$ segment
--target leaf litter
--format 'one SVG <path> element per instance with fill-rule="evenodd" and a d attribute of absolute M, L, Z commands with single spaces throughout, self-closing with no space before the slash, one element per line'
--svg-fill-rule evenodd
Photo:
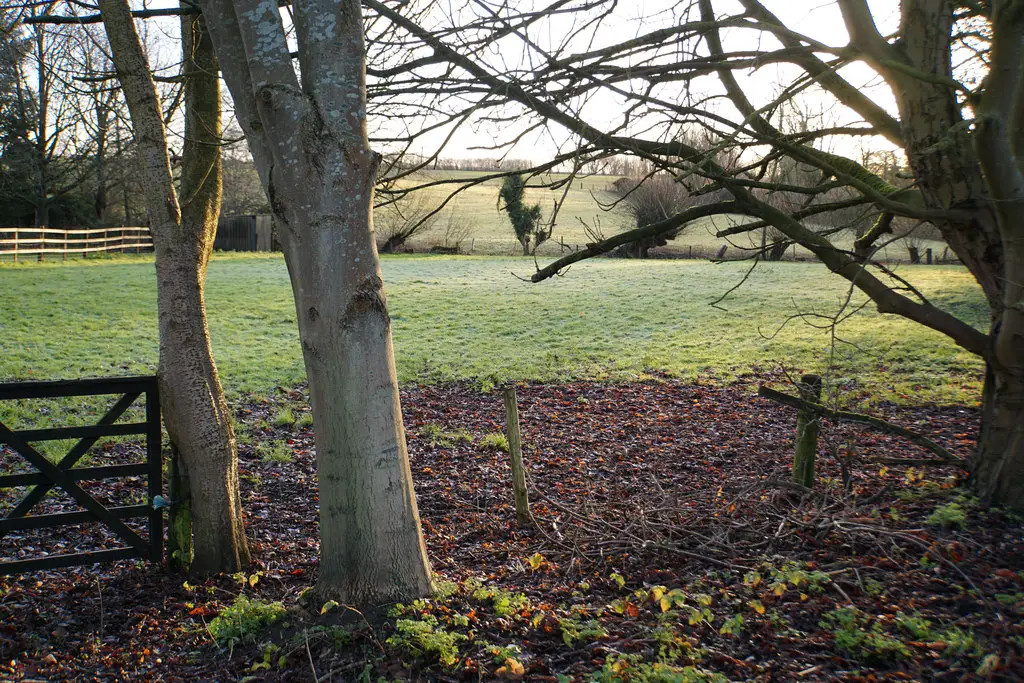
<path fill-rule="evenodd" d="M 243 500 L 254 565 L 246 574 L 191 581 L 133 561 L 0 578 L 0 681 L 363 680 L 709 681 L 716 680 L 1024 680 L 1024 530 L 1020 516 L 979 505 L 960 487 L 966 474 L 953 466 L 887 464 L 903 459 L 926 462 L 931 455 L 918 446 L 858 425 L 824 423 L 814 491 L 790 484 L 795 412 L 755 396 L 752 379 L 729 385 L 660 379 L 630 383 L 519 384 L 519 408 L 535 528 L 517 527 L 507 454 L 493 434 L 505 429 L 501 395 L 466 384 L 408 386 L 401 392 L 411 463 L 428 552 L 441 589 L 434 597 L 371 614 L 336 605 L 304 605 L 299 595 L 316 579 L 318 543 L 315 449 L 304 392 L 288 390 L 236 405 Z M 968 457 L 976 439 L 977 411 L 966 407 L 880 405 L 873 413 L 928 435 L 958 456 Z M 229 647 L 216 645 L 209 625 L 242 596 L 288 607 L 287 618 Z M 96 482 L 92 489 L 117 501 L 122 494 Z M 0 546 L 0 559 L 13 559 L 9 537 Z"/>

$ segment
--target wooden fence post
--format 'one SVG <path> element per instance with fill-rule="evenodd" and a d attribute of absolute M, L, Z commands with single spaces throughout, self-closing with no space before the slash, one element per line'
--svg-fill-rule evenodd
<path fill-rule="evenodd" d="M 506 386 L 503 391 L 504 404 L 506 412 L 507 434 L 513 478 L 513 486 L 517 521 L 520 526 L 530 526 L 533 522 L 529 507 L 529 501 L 522 458 L 521 439 L 516 390 L 514 386 Z"/>
<path fill-rule="evenodd" d="M 13 262 L 17 264 L 18 258 L 19 243 L 18 234 L 18 230 L 16 227 L 14 230 L 14 241 Z"/>
<path fill-rule="evenodd" d="M 820 427 L 820 417 L 814 410 L 803 408 L 798 411 L 796 434 L 796 443 L 792 477 L 793 482 L 809 488 L 813 488 L 815 476 L 815 460 Z M 821 376 L 812 374 L 808 374 L 801 377 L 798 387 L 800 397 L 804 402 L 820 403 L 822 387 Z"/>
<path fill-rule="evenodd" d="M 926 261 L 927 265 L 933 265 L 933 248 L 926 248 Z"/>

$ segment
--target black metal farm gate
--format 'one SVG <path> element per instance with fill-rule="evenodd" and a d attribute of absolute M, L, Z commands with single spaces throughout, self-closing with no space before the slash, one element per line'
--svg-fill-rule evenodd
<path fill-rule="evenodd" d="M 4 575 L 131 558 L 141 558 L 160 563 L 163 552 L 163 531 L 162 512 L 156 504 L 162 489 L 161 433 L 157 379 L 147 376 L 47 382 L 24 382 L 0 384 L 0 401 L 83 396 L 122 395 L 95 425 L 55 427 L 14 431 L 0 421 L 0 443 L 33 467 L 35 472 L 0 475 L 0 490 L 15 487 L 31 487 L 26 494 L 0 521 L 0 540 L 13 531 L 49 528 L 92 522 L 102 523 L 126 545 L 117 547 L 0 562 L 0 575 Z M 74 467 L 101 437 L 145 435 L 145 462 L 91 467 Z M 81 487 L 78 482 L 141 476 L 146 479 L 147 503 L 107 508 Z M 55 487 L 62 488 L 84 511 L 27 515 Z M 77 442 L 56 464 L 41 454 L 32 443 L 78 438 Z M 144 394 L 145 398 L 145 422 L 117 424 L 118 419 Z M 144 538 L 122 521 L 135 518 L 147 518 L 148 538 Z"/>

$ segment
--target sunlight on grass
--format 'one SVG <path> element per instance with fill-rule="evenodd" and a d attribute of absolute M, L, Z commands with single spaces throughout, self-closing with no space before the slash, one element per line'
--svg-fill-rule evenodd
<path fill-rule="evenodd" d="M 716 308 L 708 305 L 741 280 L 747 264 L 712 264 L 701 261 L 649 261 L 597 260 L 574 266 L 565 277 L 534 285 L 521 280 L 533 270 L 526 258 L 385 257 L 383 267 L 393 324 L 399 376 L 402 382 L 431 382 L 466 379 L 489 383 L 509 379 L 556 380 L 572 378 L 627 379 L 658 371 L 685 378 L 710 376 L 725 380 L 756 368 L 822 372 L 828 363 L 830 336 L 798 319 L 783 325 L 795 313 L 834 315 L 846 292 L 844 284 L 817 264 L 787 263 L 760 266 L 746 284 Z M 129 257 L 64 264 L 0 265 L 0 379 L 45 379 L 155 372 L 157 349 L 154 269 L 149 257 Z M 265 393 L 276 385 L 291 386 L 303 381 L 304 374 L 288 277 L 280 254 L 216 254 L 207 284 L 207 302 L 215 355 L 228 393 Z M 835 359 L 839 376 L 849 387 L 868 388 L 888 397 L 941 401 L 976 401 L 980 362 L 938 334 L 867 307 L 842 326 Z M 964 268 L 914 266 L 900 271 L 937 303 L 981 327 L 988 319 L 981 293 Z"/>

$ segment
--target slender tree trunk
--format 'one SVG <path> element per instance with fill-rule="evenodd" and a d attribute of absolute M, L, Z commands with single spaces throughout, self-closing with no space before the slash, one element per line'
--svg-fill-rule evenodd
<path fill-rule="evenodd" d="M 35 157 L 36 175 L 34 225 L 41 228 L 49 227 L 48 172 L 48 152 L 47 148 L 49 141 L 48 123 L 49 111 L 48 58 L 46 53 L 45 26 L 35 26 L 35 36 L 37 56 L 37 90 L 38 108 L 35 147 Z"/>
<path fill-rule="evenodd" d="M 108 207 L 106 151 L 107 135 L 109 131 L 108 112 L 106 105 L 98 101 L 101 95 L 97 95 L 96 107 L 96 124 L 97 128 L 96 143 L 96 179 L 97 185 L 94 197 L 94 207 L 97 219 L 100 223 L 104 223 Z"/>
<path fill-rule="evenodd" d="M 160 371 L 161 399 L 167 431 L 187 470 L 191 493 L 194 546 L 192 569 L 195 573 L 232 572 L 243 568 L 250 562 L 242 526 L 234 439 L 229 412 L 211 353 L 202 288 L 215 230 L 221 195 L 219 149 L 215 143 L 220 124 L 216 63 L 208 41 L 194 17 L 185 24 L 186 56 L 186 134 L 182 178 L 184 216 L 180 210 L 172 179 L 158 96 L 126 0 L 100 0 L 100 6 L 114 61 L 131 115 L 156 253 L 157 293 L 160 340 Z"/>
<path fill-rule="evenodd" d="M 160 388 L 166 429 L 187 473 L 191 497 L 188 505 L 192 521 L 193 547 L 191 571 L 197 574 L 238 571 L 248 565 L 249 557 L 242 525 L 234 436 L 228 407 L 221 388 L 210 350 L 202 288 L 202 278 L 205 268 L 195 244 L 182 240 L 176 244 L 164 234 L 157 242 L 157 297 L 160 335 Z"/>

